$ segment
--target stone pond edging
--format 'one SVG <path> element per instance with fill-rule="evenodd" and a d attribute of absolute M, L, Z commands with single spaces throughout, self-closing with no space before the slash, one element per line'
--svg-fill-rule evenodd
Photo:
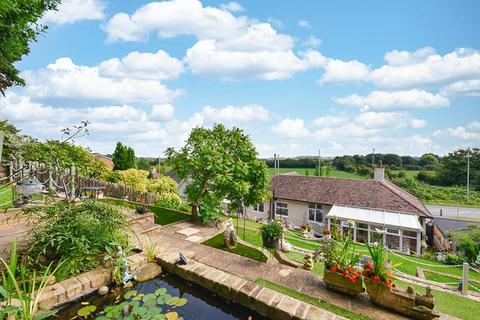
<path fill-rule="evenodd" d="M 194 252 L 182 251 L 182 254 L 188 258 L 188 263 L 185 265 L 176 264 L 179 258 L 179 253 L 171 251 L 156 257 L 156 261 L 166 270 L 177 275 L 186 280 L 191 281 L 219 295 L 228 300 L 236 302 L 256 311 L 261 314 L 277 320 L 288 320 L 292 319 L 299 320 L 347 319 L 309 304 L 260 285 L 256 283 L 199 262 L 193 260 L 194 256 Z"/>

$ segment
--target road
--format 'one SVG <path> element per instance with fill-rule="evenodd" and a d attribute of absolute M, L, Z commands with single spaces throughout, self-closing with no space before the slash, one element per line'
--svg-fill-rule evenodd
<path fill-rule="evenodd" d="M 480 221 L 480 208 L 448 206 L 430 205 L 426 205 L 427 208 L 433 216 L 440 216 L 440 212 L 442 213 L 442 217 L 451 218 L 455 218 L 459 217 L 461 219 L 471 219 Z"/>

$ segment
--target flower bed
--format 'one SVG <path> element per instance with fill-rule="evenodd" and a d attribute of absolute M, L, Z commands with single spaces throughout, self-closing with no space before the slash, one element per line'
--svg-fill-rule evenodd
<path fill-rule="evenodd" d="M 348 295 L 353 297 L 365 291 L 362 285 L 361 276 L 357 277 L 359 278 L 353 277 L 350 279 L 346 278 L 343 274 L 325 269 L 324 272 L 324 277 L 323 279 L 327 287 L 328 288 Z"/>

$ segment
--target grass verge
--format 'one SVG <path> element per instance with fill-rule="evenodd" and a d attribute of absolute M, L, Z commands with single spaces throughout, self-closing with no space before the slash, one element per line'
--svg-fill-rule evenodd
<path fill-rule="evenodd" d="M 231 249 L 225 246 L 223 242 L 223 234 L 218 234 L 212 238 L 202 243 L 202 244 L 218 249 L 237 254 L 246 257 L 265 263 L 267 261 L 267 257 L 260 251 L 254 248 L 249 247 L 238 243 L 236 247 Z"/>
<path fill-rule="evenodd" d="M 261 278 L 256 280 L 256 283 L 263 286 L 279 292 L 294 298 L 315 306 L 319 308 L 327 310 L 338 315 L 340 315 L 349 319 L 360 320 L 365 320 L 372 319 L 367 316 L 355 313 L 327 302 L 307 295 L 297 291 L 266 280 Z"/>
<path fill-rule="evenodd" d="M 12 199 L 13 201 L 13 191 L 11 186 L 6 186 L 2 185 L 1 187 L 0 185 L 0 209 L 5 209 L 12 208 L 13 206 Z"/>

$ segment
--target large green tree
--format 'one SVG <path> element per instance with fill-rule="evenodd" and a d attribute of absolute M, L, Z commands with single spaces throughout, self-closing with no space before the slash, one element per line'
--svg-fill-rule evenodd
<path fill-rule="evenodd" d="M 185 146 L 178 151 L 172 148 L 166 149 L 167 162 L 180 177 L 189 179 L 185 190 L 188 202 L 192 205 L 192 219 L 198 219 L 199 211 L 203 208 L 212 209 L 219 206 L 221 199 L 229 199 L 231 208 L 240 208 L 242 201 L 246 207 L 261 202 L 267 198 L 269 184 L 266 164 L 258 159 L 256 150 L 248 135 L 238 128 L 228 129 L 223 124 L 217 124 L 211 129 L 198 127 L 192 130 Z"/>
<path fill-rule="evenodd" d="M 115 150 L 113 154 L 112 160 L 114 164 L 114 170 L 127 170 L 136 167 L 136 163 L 135 154 L 134 150 L 130 147 L 124 145 L 120 142 L 117 142 L 117 144 Z"/>
<path fill-rule="evenodd" d="M 37 40 L 38 35 L 46 31 L 47 27 L 39 23 L 44 13 L 50 10 L 56 10 L 60 0 L 0 0 L 0 92 L 4 95 L 7 88 L 16 85 L 24 85 L 24 81 L 19 75 L 19 71 L 14 65 L 15 62 L 20 61 L 22 57 L 30 52 L 29 44 Z"/>

